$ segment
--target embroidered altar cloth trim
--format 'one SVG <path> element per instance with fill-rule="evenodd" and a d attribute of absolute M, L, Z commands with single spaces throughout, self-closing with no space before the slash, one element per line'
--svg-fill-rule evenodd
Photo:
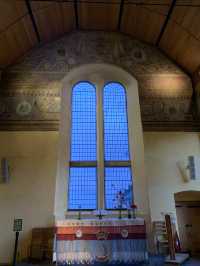
<path fill-rule="evenodd" d="M 64 234 L 66 235 L 57 235 L 57 239 L 58 241 L 65 240 L 72 240 L 70 241 L 77 240 L 106 240 L 104 239 L 109 240 L 126 239 L 146 239 L 146 235 L 145 233 L 141 234 L 130 234 L 129 232 L 128 236 L 124 237 L 123 238 L 121 234 L 110 234 L 109 232 L 108 236 L 104 237 L 101 238 L 103 239 L 99 239 L 98 234 L 98 232 L 95 236 L 95 234 L 89 234 L 85 235 L 83 231 L 83 236 L 78 238 L 76 235 Z M 105 229 L 104 232 L 102 233 L 105 233 Z"/>
<path fill-rule="evenodd" d="M 116 234 L 121 233 L 121 231 L 125 229 L 128 230 L 129 233 L 136 234 L 141 234 L 145 232 L 145 226 L 143 225 L 138 225 L 136 226 L 90 226 L 84 227 L 86 226 L 72 227 L 57 227 L 56 229 L 56 233 L 59 234 L 75 234 L 77 231 L 77 229 L 81 230 L 86 234 L 95 234 L 102 230 L 103 230 L 112 234 Z"/>
<path fill-rule="evenodd" d="M 121 226 L 126 226 L 141 225 L 145 225 L 145 223 L 144 219 L 140 218 L 132 219 L 122 218 L 124 219 L 111 218 L 107 218 L 105 219 L 100 220 L 98 219 L 86 219 L 80 220 L 74 219 L 62 220 L 58 220 L 56 223 L 56 227 L 67 227 L 74 226 L 72 227 L 81 226 Z"/>
<path fill-rule="evenodd" d="M 79 221 L 75 220 L 71 221 L 65 221 L 61 223 L 57 223 L 56 232 L 57 240 L 74 240 L 78 239 L 91 240 L 101 239 L 101 233 L 103 233 L 102 239 L 105 238 L 108 240 L 115 239 L 121 239 L 125 238 L 129 239 L 146 239 L 146 229 L 145 225 L 144 220 L 140 219 L 136 219 L 130 220 L 131 219 L 124 220 L 106 219 L 101 221 L 95 220 L 83 220 Z M 81 232 L 81 236 L 77 236 L 77 232 Z M 124 237 L 123 232 L 128 235 Z"/>

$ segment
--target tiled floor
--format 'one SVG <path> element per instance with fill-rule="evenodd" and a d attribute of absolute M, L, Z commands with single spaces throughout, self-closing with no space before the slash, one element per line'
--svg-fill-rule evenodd
<path fill-rule="evenodd" d="M 184 264 L 184 266 L 200 266 L 200 258 L 194 259 L 196 258 L 192 259 L 191 259 Z"/>
<path fill-rule="evenodd" d="M 151 256 L 150 259 L 150 266 L 162 266 L 166 263 L 164 263 L 164 258 L 157 256 Z M 183 265 L 184 266 L 200 266 L 200 257 L 198 258 L 192 258 L 186 261 Z"/>

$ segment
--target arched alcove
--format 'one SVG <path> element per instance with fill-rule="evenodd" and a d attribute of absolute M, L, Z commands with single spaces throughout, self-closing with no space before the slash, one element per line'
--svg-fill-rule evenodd
<path fill-rule="evenodd" d="M 65 219 L 67 207 L 67 188 L 69 172 L 70 150 L 71 104 L 71 93 L 74 85 L 81 81 L 87 81 L 95 85 L 97 89 L 97 94 L 101 94 L 101 89 L 106 84 L 110 82 L 118 82 L 122 84 L 126 90 L 127 98 L 127 105 L 129 128 L 129 134 L 130 154 L 132 170 L 134 197 L 135 201 L 139 208 L 139 214 L 145 218 L 149 218 L 149 207 L 147 182 L 144 169 L 144 157 L 143 136 L 138 90 L 138 85 L 136 79 L 129 73 L 117 66 L 106 64 L 87 64 L 76 68 L 69 72 L 62 82 L 61 109 L 60 136 L 60 140 L 58 156 L 58 162 L 56 182 L 55 203 L 55 220 Z M 97 109 L 103 103 L 97 101 Z M 98 195 L 98 199 L 102 202 L 102 197 Z M 98 142 L 102 142 L 101 136 Z M 69 211 L 66 215 L 70 215 Z"/>

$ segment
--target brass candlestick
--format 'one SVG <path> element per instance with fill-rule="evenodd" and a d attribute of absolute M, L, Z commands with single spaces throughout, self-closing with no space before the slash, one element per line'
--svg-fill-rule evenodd
<path fill-rule="evenodd" d="M 79 207 L 78 216 L 78 220 L 81 220 L 81 204 Z"/>

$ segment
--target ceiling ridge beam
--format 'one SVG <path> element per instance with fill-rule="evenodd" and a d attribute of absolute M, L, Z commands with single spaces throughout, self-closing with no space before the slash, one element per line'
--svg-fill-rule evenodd
<path fill-rule="evenodd" d="M 123 15 L 124 7 L 124 2 L 126 1 L 122 0 L 121 0 L 119 14 L 118 24 L 117 28 L 120 32 L 121 28 L 121 24 Z"/>
<path fill-rule="evenodd" d="M 25 0 L 25 1 L 28 11 L 33 27 L 38 41 L 40 43 L 41 40 L 38 28 L 37 27 L 36 21 L 34 16 L 33 13 L 31 6 L 30 0 Z"/>
<path fill-rule="evenodd" d="M 169 21 L 173 11 L 176 4 L 177 0 L 172 0 L 172 2 L 170 6 L 169 10 L 163 25 L 161 29 L 160 33 L 156 42 L 156 46 L 159 46 L 161 40 L 164 34 Z"/>

